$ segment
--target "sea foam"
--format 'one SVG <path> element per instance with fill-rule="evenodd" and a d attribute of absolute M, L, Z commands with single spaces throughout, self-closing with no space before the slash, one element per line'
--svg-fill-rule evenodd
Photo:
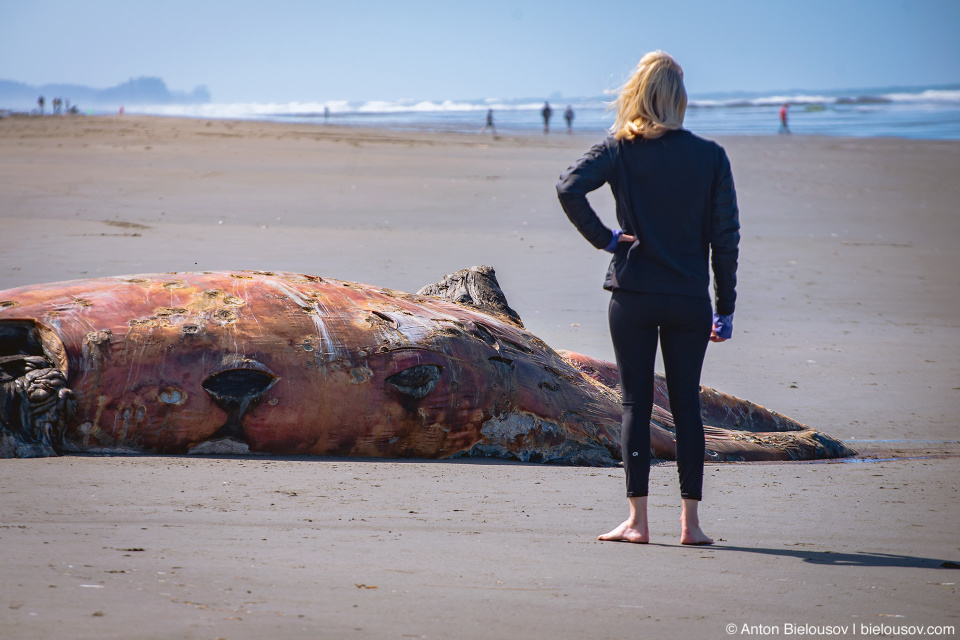
<path fill-rule="evenodd" d="M 777 112 L 782 104 L 791 104 L 790 125 L 793 133 L 857 136 L 892 136 L 940 139 L 960 139 L 960 85 L 903 89 L 893 87 L 879 89 L 710 94 L 690 94 L 685 127 L 704 135 L 747 134 L 775 134 L 779 126 Z M 531 98 L 484 98 L 467 100 L 447 99 L 425 100 L 413 99 L 354 101 L 337 100 L 276 102 L 253 102 L 128 106 L 126 112 L 181 117 L 305 122 L 427 131 L 480 132 L 485 123 L 487 109 L 493 109 L 496 132 L 530 134 L 542 131 L 543 123 L 540 113 L 544 100 Z M 568 104 L 575 111 L 573 131 L 602 133 L 613 124 L 613 115 L 608 108 L 612 96 L 553 99 L 552 131 L 566 130 L 563 113 Z"/>

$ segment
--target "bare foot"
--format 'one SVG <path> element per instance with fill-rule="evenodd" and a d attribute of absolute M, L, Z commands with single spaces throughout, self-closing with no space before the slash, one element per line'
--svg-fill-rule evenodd
<path fill-rule="evenodd" d="M 714 540 L 706 535 L 698 525 L 690 525 L 682 524 L 681 544 L 688 545 L 709 545 L 714 543 Z"/>
<path fill-rule="evenodd" d="M 635 524 L 629 520 L 627 520 L 613 530 L 605 534 L 598 536 L 598 540 L 605 541 L 620 541 L 641 544 L 645 544 L 649 542 L 649 532 L 647 528 L 637 528 Z"/>
<path fill-rule="evenodd" d="M 698 511 L 699 501 L 694 499 L 682 498 L 681 531 L 681 544 L 688 545 L 708 545 L 713 544 L 714 540 L 706 535 L 700 527 Z"/>

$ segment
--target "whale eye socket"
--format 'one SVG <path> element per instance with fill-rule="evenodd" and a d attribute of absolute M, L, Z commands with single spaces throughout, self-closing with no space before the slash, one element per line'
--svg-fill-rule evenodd
<path fill-rule="evenodd" d="M 210 376 L 202 383 L 203 388 L 214 397 L 223 399 L 238 400 L 255 397 L 261 394 L 271 386 L 277 378 L 269 373 L 251 369 L 233 369 L 220 372 Z"/>
<path fill-rule="evenodd" d="M 431 392 L 435 387 L 442 371 L 442 367 L 435 365 L 417 365 L 395 374 L 387 378 L 385 381 L 402 393 L 417 399 L 423 398 Z"/>

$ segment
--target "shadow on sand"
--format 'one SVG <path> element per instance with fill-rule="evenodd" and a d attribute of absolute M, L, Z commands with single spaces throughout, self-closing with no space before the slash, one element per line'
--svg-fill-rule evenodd
<path fill-rule="evenodd" d="M 770 548 L 733 546 L 720 543 L 700 548 L 721 551 L 730 551 L 792 557 L 800 559 L 807 563 L 836 566 L 896 568 L 960 569 L 960 563 L 939 559 L 893 554 L 866 552 L 858 552 L 848 553 L 842 552 L 782 549 Z"/>

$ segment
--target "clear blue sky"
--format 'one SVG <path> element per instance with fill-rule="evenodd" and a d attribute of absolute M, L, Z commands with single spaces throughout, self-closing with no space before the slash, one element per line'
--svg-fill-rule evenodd
<path fill-rule="evenodd" d="M 645 51 L 661 48 L 673 54 L 684 67 L 688 91 L 693 94 L 718 91 L 851 88 L 960 82 L 960 0 L 690 0 L 650 1 L 555 0 L 462 2 L 458 0 L 422 1 L 347 0 L 343 2 L 282 0 L 255 2 L 242 0 L 0 0 L 0 78 L 35 84 L 66 82 L 105 88 L 142 75 L 162 77 L 173 91 L 206 84 L 215 102 L 505 98 L 547 96 L 556 92 L 569 96 L 593 96 L 619 85 Z"/>

